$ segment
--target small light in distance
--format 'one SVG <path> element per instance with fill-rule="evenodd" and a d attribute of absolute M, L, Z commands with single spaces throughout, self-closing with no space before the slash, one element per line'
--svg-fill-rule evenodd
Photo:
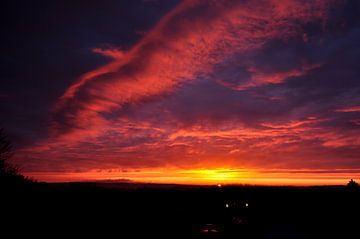
<path fill-rule="evenodd" d="M 220 184 L 218 184 L 217 187 L 221 188 L 223 186 Z"/>
<path fill-rule="evenodd" d="M 249 204 L 247 203 L 245 203 L 245 207 L 249 207 Z"/>
<path fill-rule="evenodd" d="M 225 206 L 227 208 L 229 208 L 229 204 L 226 203 Z"/>

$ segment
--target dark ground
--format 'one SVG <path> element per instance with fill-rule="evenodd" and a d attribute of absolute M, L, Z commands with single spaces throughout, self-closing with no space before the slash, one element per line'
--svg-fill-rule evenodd
<path fill-rule="evenodd" d="M 12 235 L 0 238 L 34 238 L 44 237 L 51 238 L 71 238 L 77 236 L 81 238 L 226 238 L 274 238 L 278 239 L 291 238 L 359 238 L 360 189 L 342 186 L 330 187 L 257 187 L 239 186 L 205 187 L 169 185 L 156 185 L 101 183 L 39 184 L 32 183 L 28 185 L 5 187 L 1 188 L 1 231 L 3 235 Z"/>

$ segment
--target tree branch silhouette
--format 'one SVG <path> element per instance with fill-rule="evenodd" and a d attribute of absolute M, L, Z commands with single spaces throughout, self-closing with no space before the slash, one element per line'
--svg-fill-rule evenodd
<path fill-rule="evenodd" d="M 0 131 L 0 181 L 6 183 L 8 183 L 18 181 L 24 181 L 26 180 L 24 176 L 20 174 L 20 171 L 18 166 L 14 164 L 13 165 L 10 161 L 14 153 L 12 144 L 11 143 L 8 139 L 5 133 L 4 129 L 1 128 Z"/>

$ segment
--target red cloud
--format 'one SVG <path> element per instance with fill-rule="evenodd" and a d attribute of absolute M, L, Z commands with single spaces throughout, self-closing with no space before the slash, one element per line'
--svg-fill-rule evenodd
<path fill-rule="evenodd" d="M 292 77 L 297 77 L 306 75 L 310 71 L 315 69 L 321 66 L 321 64 L 315 64 L 311 65 L 304 65 L 299 68 L 281 72 L 270 73 L 266 73 L 254 67 L 249 67 L 248 71 L 251 73 L 251 78 L 249 82 L 242 83 L 238 85 L 230 84 L 225 81 L 219 80 L 218 82 L 222 85 L 226 87 L 230 88 L 234 90 L 246 90 L 252 87 L 270 84 L 278 84 L 283 82 Z"/>
<path fill-rule="evenodd" d="M 168 14 L 138 43 L 129 50 L 124 52 L 111 49 L 105 50 L 97 49 L 93 51 L 115 59 L 108 64 L 84 75 L 67 90 L 56 105 L 55 111 L 63 120 L 53 122 L 53 131 L 57 132 L 60 128 L 72 126 L 74 128 L 85 128 L 101 126 L 107 122 L 98 114 L 104 112 L 110 112 L 129 102 L 139 102 L 149 97 L 173 91 L 180 84 L 185 81 L 193 80 L 202 75 L 211 72 L 213 65 L 233 55 L 259 48 L 269 41 L 275 39 L 286 39 L 293 36 L 303 34 L 298 30 L 301 22 L 305 23 L 315 19 L 325 19 L 328 2 L 320 1 L 311 4 L 293 0 L 283 1 L 263 1 L 259 2 L 249 1 L 185 1 Z M 295 70 L 287 73 L 280 73 L 267 76 L 259 73 L 254 75 L 254 84 L 281 81 L 284 77 L 302 75 L 302 71 Z"/>
<path fill-rule="evenodd" d="M 309 118 L 278 123 L 272 122 L 263 122 L 257 127 L 244 126 L 241 122 L 227 122 L 214 126 L 205 121 L 190 126 L 169 120 L 153 123 L 145 117 L 141 119 L 122 117 L 104 117 L 130 103 L 140 105 L 151 97 L 172 93 L 187 81 L 195 81 L 212 73 L 214 66 L 235 55 L 247 53 L 258 50 L 270 41 L 276 40 L 285 41 L 293 37 L 303 38 L 304 34 L 301 29 L 302 24 L 317 20 L 326 23 L 327 11 L 333 1 L 300 1 L 295 0 L 251 1 L 199 1 L 183 2 L 161 19 L 157 25 L 129 50 L 93 48 L 94 52 L 109 57 L 110 63 L 86 73 L 70 86 L 59 100 L 54 108 L 54 119 L 51 126 L 52 137 L 32 148 L 23 150 L 22 155 L 32 155 L 35 163 L 27 165 L 30 171 L 66 171 L 72 167 L 82 172 L 120 167 L 141 168 L 176 166 L 185 168 L 194 166 L 201 167 L 243 166 L 254 167 L 261 165 L 265 168 L 271 164 L 277 166 L 284 162 L 276 161 L 279 152 L 289 167 L 311 167 L 314 162 L 301 160 L 306 156 L 318 154 L 312 145 L 320 145 L 334 150 L 342 145 L 359 146 L 360 142 L 356 140 L 357 135 L 329 132 L 317 125 L 325 119 Z M 282 83 L 288 78 L 306 75 L 310 71 L 320 66 L 316 64 L 305 64 L 288 71 L 267 73 L 253 67 L 248 69 L 251 74 L 250 82 L 235 88 L 245 90 L 252 86 Z M 51 158 L 54 164 L 41 162 L 41 170 L 36 165 L 40 159 L 46 157 Z M 324 157 L 336 155 L 332 151 L 324 152 Z M 338 112 L 354 112 L 342 109 Z M 353 156 L 345 155 L 352 161 Z"/>
<path fill-rule="evenodd" d="M 356 112 L 360 112 L 360 106 L 354 106 L 352 107 L 347 107 L 334 110 L 337 112 L 347 113 Z"/>

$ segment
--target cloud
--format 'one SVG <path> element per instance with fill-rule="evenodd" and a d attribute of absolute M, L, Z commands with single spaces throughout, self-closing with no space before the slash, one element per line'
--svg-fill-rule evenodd
<path fill-rule="evenodd" d="M 261 5 L 250 1 L 230 1 L 226 2 L 216 1 L 185 1 L 161 19 L 159 23 L 138 43 L 126 52 L 119 52 L 113 49 L 101 50 L 97 49 L 94 51 L 116 59 L 108 64 L 84 75 L 66 91 L 57 104 L 55 108 L 53 127 L 54 132 L 79 128 L 87 128 L 106 123 L 99 115 L 103 112 L 110 112 L 130 102 L 139 102 L 153 96 L 170 92 L 187 80 L 195 80 L 202 75 L 211 73 L 213 65 L 220 62 L 233 55 L 260 48 L 269 41 L 277 39 L 285 40 L 299 34 L 298 30 L 302 23 L 306 23 L 315 19 L 324 20 L 328 5 L 322 1 L 318 1 L 313 4 L 306 4 L 302 1 L 262 1 Z M 259 74 L 253 78 L 257 81 L 263 81 L 267 82 L 281 79 L 279 75 L 268 78 Z M 293 75 L 298 73 L 293 72 L 288 74 Z"/>
<path fill-rule="evenodd" d="M 348 107 L 337 109 L 334 111 L 337 112 L 347 113 L 356 112 L 360 112 L 360 106 L 354 106 L 352 107 Z"/>
<path fill-rule="evenodd" d="M 283 82 L 290 78 L 295 77 L 304 76 L 302 75 L 307 75 L 309 71 L 313 70 L 321 66 L 321 64 L 316 64 L 312 65 L 307 65 L 301 66 L 297 69 L 292 69 L 287 71 L 270 73 L 263 72 L 255 67 L 249 67 L 247 70 L 250 75 L 251 75 L 247 82 L 238 84 L 236 85 L 231 82 L 229 83 L 225 81 L 219 80 L 219 83 L 234 90 L 246 90 L 253 87 L 270 84 L 278 84 Z"/>
<path fill-rule="evenodd" d="M 284 171 L 306 173 L 317 169 L 325 173 L 340 167 L 346 173 L 360 166 L 358 155 L 360 151 L 358 113 L 360 87 L 358 82 L 359 70 L 354 64 L 359 56 L 358 42 L 360 35 L 352 20 L 347 26 L 341 14 L 344 1 L 304 1 L 300 0 L 266 1 L 199 1 L 183 1 L 166 15 L 132 47 L 94 47 L 92 52 L 107 57 L 108 63 L 83 74 L 61 96 L 53 108 L 49 138 L 19 151 L 27 171 L 60 172 L 76 171 L 85 175 L 93 170 L 114 169 L 118 174 L 124 168 L 136 169 L 171 168 L 245 168 L 278 172 Z"/>

